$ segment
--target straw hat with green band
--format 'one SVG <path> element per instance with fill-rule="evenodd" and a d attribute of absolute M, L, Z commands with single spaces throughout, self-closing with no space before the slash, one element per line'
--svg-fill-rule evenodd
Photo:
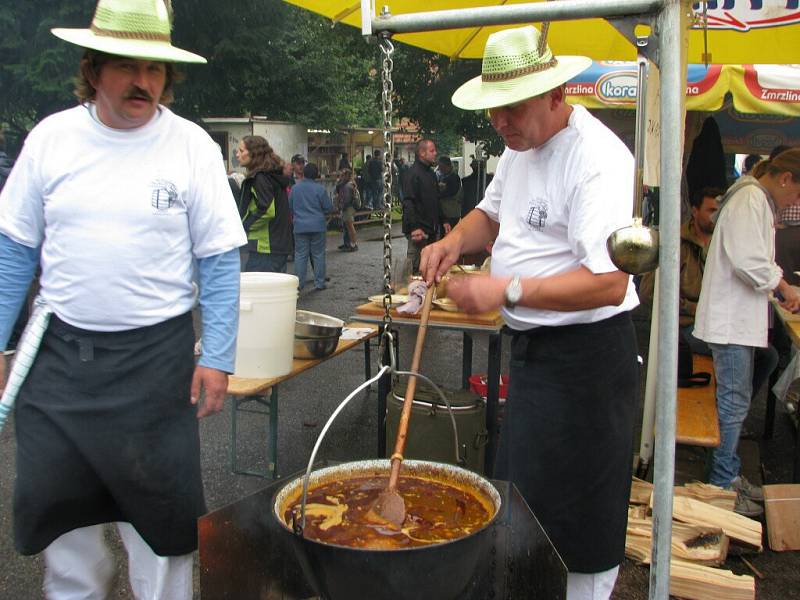
<path fill-rule="evenodd" d="M 463 84 L 452 96 L 452 103 L 457 107 L 468 110 L 488 109 L 516 103 L 544 93 L 561 85 L 591 66 L 591 58 L 579 56 L 554 56 L 546 43 L 546 34 L 542 36 L 534 26 L 525 27 L 502 30 L 489 36 L 484 51 L 481 75 Z"/>
<path fill-rule="evenodd" d="M 206 59 L 196 54 L 172 46 L 169 0 L 99 0 L 91 25 L 88 29 L 55 28 L 50 31 L 58 37 L 76 45 L 110 54 L 144 60 L 191 63 L 207 63 Z"/>

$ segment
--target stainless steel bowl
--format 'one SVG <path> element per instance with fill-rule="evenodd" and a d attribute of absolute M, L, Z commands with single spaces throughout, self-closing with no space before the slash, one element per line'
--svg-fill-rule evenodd
<path fill-rule="evenodd" d="M 319 359 L 324 358 L 332 354 L 338 346 L 339 336 L 311 338 L 303 338 L 295 337 L 294 342 L 294 358 L 303 359 Z"/>
<path fill-rule="evenodd" d="M 296 310 L 295 332 L 295 336 L 301 338 L 327 338 L 334 337 L 338 338 L 341 334 L 344 322 L 340 319 L 323 314 L 302 310 Z"/>

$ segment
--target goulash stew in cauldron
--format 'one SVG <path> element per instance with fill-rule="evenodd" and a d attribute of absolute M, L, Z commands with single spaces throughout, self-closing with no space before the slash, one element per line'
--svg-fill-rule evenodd
<path fill-rule="evenodd" d="M 386 489 L 389 477 L 365 474 L 340 480 L 331 481 L 309 490 L 306 508 L 306 524 L 303 536 L 325 543 L 357 548 L 376 549 L 395 549 L 436 544 L 464 537 L 486 525 L 494 516 L 496 510 L 493 501 L 479 490 L 454 482 L 446 482 L 415 475 L 401 475 L 398 482 L 398 491 L 405 501 L 407 517 L 400 530 L 368 514 L 380 493 Z M 299 499 L 284 511 L 284 522 L 291 527 L 294 513 L 300 522 L 300 503 Z"/>

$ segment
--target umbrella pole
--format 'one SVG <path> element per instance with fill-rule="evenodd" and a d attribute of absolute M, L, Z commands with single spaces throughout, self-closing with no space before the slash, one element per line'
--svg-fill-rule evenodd
<path fill-rule="evenodd" d="M 677 359 L 679 285 L 680 198 L 682 127 L 675 126 L 682 121 L 681 96 L 684 92 L 682 72 L 686 50 L 681 12 L 684 6 L 682 0 L 667 0 L 657 18 L 659 53 L 661 107 L 660 112 L 661 133 L 660 249 L 659 289 L 660 297 L 658 312 L 659 324 L 656 417 L 656 430 L 654 471 L 653 544 L 649 591 L 649 600 L 666 600 L 669 596 L 672 517 L 675 454 Z"/>

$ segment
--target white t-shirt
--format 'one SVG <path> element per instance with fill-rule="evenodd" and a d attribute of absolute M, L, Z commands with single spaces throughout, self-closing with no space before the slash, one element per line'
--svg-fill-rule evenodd
<path fill-rule="evenodd" d="M 58 317 L 74 326 L 97 331 L 118 331 L 155 324 L 188 311 L 193 305 L 193 260 L 229 251 L 247 243 L 227 180 L 218 147 L 202 129 L 162 107 L 148 125 L 125 131 L 108 128 L 97 120 L 89 106 L 79 106 L 47 117 L 30 132 L 14 169 L 0 196 L 0 232 L 28 247 L 42 246 L 41 293 Z"/>
<path fill-rule="evenodd" d="M 631 225 L 634 169 L 633 156 L 619 138 L 581 106 L 574 106 L 567 126 L 540 147 L 522 152 L 506 149 L 499 162 L 496 173 L 478 208 L 500 224 L 498 237 L 492 250 L 492 274 L 498 276 L 544 277 L 571 271 L 582 265 L 595 274 L 618 270 L 607 255 L 606 240 L 615 229 Z M 513 309 L 501 309 L 510 328 L 521 330 L 539 326 L 556 326 L 600 321 L 638 306 L 638 299 L 631 277 L 623 304 L 581 311 L 565 312 L 517 306 Z"/>

